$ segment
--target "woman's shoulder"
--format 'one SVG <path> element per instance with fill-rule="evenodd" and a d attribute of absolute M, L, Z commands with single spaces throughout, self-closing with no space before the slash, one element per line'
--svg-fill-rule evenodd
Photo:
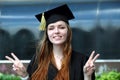
<path fill-rule="evenodd" d="M 77 62 L 81 62 L 85 63 L 88 59 L 88 56 L 87 55 L 77 51 L 72 50 L 74 51 L 72 51 L 71 60 Z"/>
<path fill-rule="evenodd" d="M 77 51 L 73 50 L 72 52 L 72 56 L 75 57 L 86 57 L 84 58 L 89 57 L 87 55 Z"/>

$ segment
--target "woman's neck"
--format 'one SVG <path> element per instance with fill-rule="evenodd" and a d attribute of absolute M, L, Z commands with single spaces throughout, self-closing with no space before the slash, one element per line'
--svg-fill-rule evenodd
<path fill-rule="evenodd" d="M 62 62 L 63 56 L 64 58 L 63 51 L 63 47 L 59 46 L 53 46 L 53 53 L 56 65 L 56 66 L 58 69 L 59 71 L 61 68 Z"/>
<path fill-rule="evenodd" d="M 63 56 L 63 47 L 61 46 L 54 45 L 53 48 L 53 54 L 59 56 Z"/>

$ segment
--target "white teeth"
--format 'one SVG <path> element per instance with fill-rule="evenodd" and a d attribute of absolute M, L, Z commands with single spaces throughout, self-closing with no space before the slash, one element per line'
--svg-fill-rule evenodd
<path fill-rule="evenodd" d="M 57 38 L 61 38 L 58 36 L 54 37 Z"/>
<path fill-rule="evenodd" d="M 59 36 L 53 36 L 56 37 L 61 37 Z"/>
<path fill-rule="evenodd" d="M 54 36 L 53 38 L 54 38 L 58 39 L 62 37 L 60 36 Z"/>

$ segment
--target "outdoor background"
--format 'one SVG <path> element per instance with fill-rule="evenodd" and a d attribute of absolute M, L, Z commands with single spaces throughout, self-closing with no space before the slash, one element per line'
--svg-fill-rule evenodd
<path fill-rule="evenodd" d="M 22 60 L 30 60 L 33 55 L 35 51 L 36 44 L 39 39 L 41 39 L 41 33 L 38 29 L 38 28 L 40 24 L 36 18 L 35 17 L 36 14 L 40 13 L 45 11 L 56 7 L 66 3 L 69 6 L 73 13 L 75 17 L 75 19 L 70 21 L 70 25 L 72 29 L 73 33 L 73 39 L 72 41 L 73 49 L 88 55 L 94 50 L 101 55 L 99 59 L 120 59 L 120 0 L 10 0 L 0 0 L 0 60 L 5 60 L 5 55 L 10 55 L 11 52 L 13 52 Z"/>

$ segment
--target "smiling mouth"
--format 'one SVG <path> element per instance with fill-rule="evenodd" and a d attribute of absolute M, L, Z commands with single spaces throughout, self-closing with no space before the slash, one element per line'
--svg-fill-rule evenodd
<path fill-rule="evenodd" d="M 57 39 L 61 39 L 63 37 L 61 36 L 55 36 L 52 38 Z"/>

